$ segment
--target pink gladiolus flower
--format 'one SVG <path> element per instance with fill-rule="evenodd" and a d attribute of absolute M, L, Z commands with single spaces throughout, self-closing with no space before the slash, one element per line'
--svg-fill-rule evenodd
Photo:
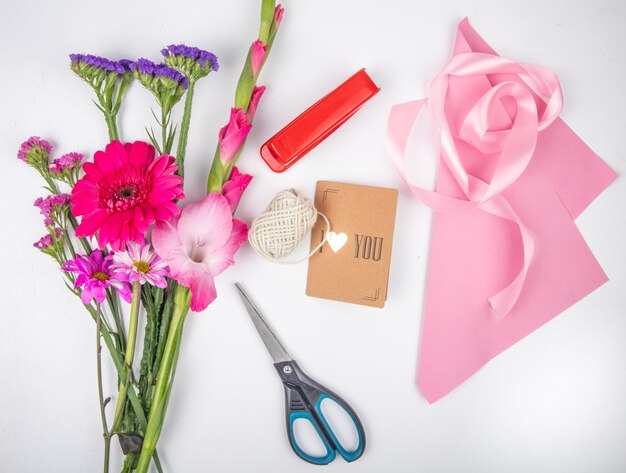
<path fill-rule="evenodd" d="M 112 272 L 111 267 L 113 260 L 112 254 L 104 257 L 100 250 L 94 250 L 89 256 L 79 255 L 63 264 L 61 268 L 65 271 L 74 273 L 78 275 L 74 287 L 77 288 L 82 288 L 81 299 L 84 304 L 89 304 L 94 298 L 98 303 L 102 303 L 106 298 L 106 289 L 110 287 L 114 288 L 124 300 L 131 303 L 131 291 L 129 285 L 126 281 L 122 281 L 117 275 Z"/>
<path fill-rule="evenodd" d="M 262 96 L 266 89 L 266 86 L 257 86 L 255 85 L 252 92 L 248 108 L 247 114 L 249 122 L 252 122 L 254 116 L 260 100 Z"/>
<path fill-rule="evenodd" d="M 266 54 L 267 46 L 257 39 L 252 43 L 251 52 L 251 59 L 253 75 L 256 77 L 258 74 L 264 62 Z"/>
<path fill-rule="evenodd" d="M 114 264 L 111 267 L 118 279 L 132 283 L 138 280 L 141 285 L 148 283 L 157 287 L 162 288 L 167 287 L 167 282 L 165 278 L 169 276 L 169 272 L 166 263 L 151 249 L 149 244 L 140 245 L 132 240 L 126 243 L 127 252 L 114 252 L 113 257 Z"/>
<path fill-rule="evenodd" d="M 276 25 L 276 29 L 277 28 L 279 27 L 283 17 L 284 9 L 281 5 L 282 4 L 277 4 L 275 8 L 274 15 L 274 21 Z"/>
<path fill-rule="evenodd" d="M 222 194 L 226 199 L 230 207 L 231 213 L 234 213 L 246 188 L 252 180 L 253 176 L 248 174 L 242 174 L 235 165 L 231 173 L 230 179 L 222 186 Z"/>
<path fill-rule="evenodd" d="M 167 220 L 181 212 L 173 200 L 184 198 L 182 185 L 183 179 L 175 174 L 177 168 L 174 157 L 167 155 L 156 157 L 154 147 L 141 141 L 124 145 L 118 141 L 114 141 L 107 145 L 105 151 L 95 152 L 93 163 L 84 163 L 85 176 L 77 182 L 72 191 L 73 216 L 84 216 L 75 234 L 80 237 L 94 236 L 98 232 L 98 243 L 101 249 L 110 243 L 112 248 L 116 250 L 123 249 L 127 240 L 142 243 L 149 228 L 155 222 Z"/>
<path fill-rule="evenodd" d="M 218 193 L 210 193 L 206 198 L 183 209 L 182 214 L 166 222 L 158 222 L 153 230 L 152 241 L 157 252 L 169 265 L 172 276 L 182 285 L 189 287 L 192 293 L 190 308 L 197 313 L 204 310 L 217 296 L 213 278 L 234 263 L 233 255 L 247 238 L 247 226 L 242 222 L 233 218 L 226 198 Z"/>
<path fill-rule="evenodd" d="M 220 154 L 221 161 L 225 166 L 231 161 L 245 140 L 251 128 L 251 124 L 248 123 L 248 115 L 241 109 L 235 108 L 231 108 L 231 113 L 229 123 L 221 129 L 218 136 L 219 140 Z"/>

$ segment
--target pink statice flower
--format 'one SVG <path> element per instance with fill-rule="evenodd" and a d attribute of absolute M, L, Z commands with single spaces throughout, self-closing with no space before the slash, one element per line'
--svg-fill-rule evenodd
<path fill-rule="evenodd" d="M 42 252 L 56 258 L 57 250 L 55 244 L 62 239 L 63 231 L 59 228 L 55 228 L 48 233 L 33 244 L 34 247 Z"/>
<path fill-rule="evenodd" d="M 251 62 L 253 74 L 256 78 L 265 60 L 267 49 L 267 45 L 264 45 L 262 41 L 257 39 L 252 43 L 251 50 Z"/>
<path fill-rule="evenodd" d="M 56 223 L 64 227 L 65 221 L 71 206 L 71 196 L 68 194 L 62 193 L 60 194 L 51 195 L 45 198 L 40 197 L 36 199 L 33 205 L 39 208 L 41 213 L 44 217 L 44 223 L 47 227 Z"/>
<path fill-rule="evenodd" d="M 229 123 L 221 129 L 218 136 L 220 153 L 220 159 L 223 165 L 229 164 L 245 140 L 250 130 L 252 125 L 248 123 L 248 115 L 241 109 L 232 107 L 230 116 Z"/>
<path fill-rule="evenodd" d="M 84 158 L 83 154 L 75 152 L 71 152 L 64 155 L 59 158 L 55 159 L 50 163 L 48 167 L 50 172 L 58 174 L 77 168 L 79 168 Z"/>
<path fill-rule="evenodd" d="M 138 280 L 141 285 L 147 283 L 163 289 L 168 286 L 165 278 L 169 276 L 167 265 L 154 251 L 147 242 L 142 245 L 132 241 L 126 243 L 127 251 L 123 252 L 114 252 L 113 257 L 114 264 L 110 267 L 119 279 L 132 283 Z"/>
<path fill-rule="evenodd" d="M 231 173 L 230 179 L 222 186 L 222 194 L 226 199 L 230 207 L 231 213 L 234 213 L 246 188 L 252 180 L 253 176 L 249 174 L 242 174 L 236 166 L 234 166 Z"/>
<path fill-rule="evenodd" d="M 52 235 L 48 234 L 46 234 L 36 242 L 32 245 L 36 248 L 43 251 L 47 249 L 53 244 L 53 240 Z"/>
<path fill-rule="evenodd" d="M 64 155 L 59 158 L 55 159 L 48 165 L 48 169 L 52 177 L 57 180 L 64 182 L 73 187 L 78 179 L 82 163 L 84 156 L 80 153 L 72 152 Z"/>
<path fill-rule="evenodd" d="M 62 265 L 62 269 L 67 272 L 78 274 L 73 288 L 81 288 L 81 299 L 84 304 L 89 304 L 95 299 L 97 303 L 102 303 L 106 298 L 106 291 L 109 287 L 115 289 L 125 301 L 131 302 L 132 297 L 129 283 L 125 281 L 112 271 L 111 267 L 113 263 L 113 255 L 104 256 L 100 250 L 96 249 L 89 256 L 83 255 L 78 255 L 73 259 L 66 262 Z"/>
<path fill-rule="evenodd" d="M 55 163 L 63 170 L 68 169 L 72 169 L 81 164 L 84 158 L 83 154 L 75 152 L 71 152 L 64 155 L 57 159 L 53 160 L 53 164 Z"/>
<path fill-rule="evenodd" d="M 97 234 L 99 247 L 104 249 L 108 243 L 115 250 L 122 250 L 127 240 L 142 243 L 149 228 L 155 222 L 169 220 L 172 216 L 180 214 L 180 209 L 173 201 L 184 198 L 182 177 L 175 175 L 177 168 L 174 157 L 167 155 L 156 157 L 154 147 L 142 141 L 138 141 L 124 145 L 118 141 L 112 141 L 104 150 L 95 153 L 93 163 L 85 163 L 83 167 L 85 174 L 76 184 L 72 191 L 73 216 L 82 216 L 82 220 L 76 230 L 77 237 L 88 237 Z"/>
<path fill-rule="evenodd" d="M 32 136 L 22 143 L 18 152 L 17 158 L 33 166 L 39 166 L 43 164 L 48 165 L 48 157 L 52 150 L 52 146 L 48 141 L 44 140 L 37 136 Z"/>
<path fill-rule="evenodd" d="M 249 120 L 247 121 L 252 122 L 255 114 L 258 107 L 258 104 L 262 96 L 266 89 L 266 86 L 258 86 L 254 85 L 253 89 L 248 107 L 247 115 Z"/>
<path fill-rule="evenodd" d="M 213 278 L 234 263 L 233 255 L 247 238 L 247 226 L 242 222 L 233 218 L 226 198 L 218 193 L 210 193 L 206 198 L 183 209 L 182 214 L 166 222 L 158 222 L 153 230 L 152 241 L 157 252 L 168 264 L 172 275 L 181 285 L 189 287 L 192 293 L 190 308 L 197 313 L 204 310 L 217 296 Z"/>

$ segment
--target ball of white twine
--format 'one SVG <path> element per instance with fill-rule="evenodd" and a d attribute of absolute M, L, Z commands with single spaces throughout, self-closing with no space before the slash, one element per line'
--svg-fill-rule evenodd
<path fill-rule="evenodd" d="M 324 235 L 328 235 L 330 228 L 330 223 L 325 215 L 317 211 L 312 201 L 293 189 L 287 189 L 279 192 L 273 199 L 263 213 L 253 221 L 248 233 L 248 239 L 252 247 L 261 255 L 267 259 L 276 262 L 289 264 L 302 262 L 314 254 L 325 243 L 326 237 L 306 257 L 293 261 L 284 261 L 285 256 L 290 255 L 307 234 L 311 231 L 319 215 L 325 220 L 327 228 Z"/>

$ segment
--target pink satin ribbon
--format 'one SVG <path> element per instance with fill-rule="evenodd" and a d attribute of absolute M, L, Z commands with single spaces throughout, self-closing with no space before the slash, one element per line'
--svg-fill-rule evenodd
<path fill-rule="evenodd" d="M 538 133 L 548 127 L 560 114 L 562 107 L 562 93 L 557 76 L 552 72 L 536 66 L 522 65 L 494 55 L 470 52 L 456 55 L 435 77 L 429 85 L 428 98 L 393 106 L 388 120 L 387 137 L 388 156 L 396 170 L 412 192 L 426 205 L 439 212 L 457 212 L 466 211 L 477 207 L 486 212 L 514 222 L 520 230 L 524 258 L 520 271 L 508 285 L 487 300 L 496 319 L 500 319 L 510 312 L 520 295 L 534 252 L 534 243 L 530 231 L 523 223 L 502 193 L 519 178 L 529 164 L 535 149 Z M 413 185 L 408 178 L 406 165 L 408 141 L 418 116 L 424 105 L 428 105 L 435 125 L 441 136 L 441 156 L 467 199 L 460 199 Z M 464 117 L 450 117 L 445 109 L 450 77 L 484 76 L 489 74 L 513 74 L 523 81 L 511 80 L 498 83 L 483 94 Z M 499 154 L 497 164 L 488 182 L 469 173 L 463 163 L 457 147 L 458 140 L 467 143 L 485 155 Z M 496 128 L 496 114 L 504 109 L 510 119 L 510 126 Z M 545 108 L 540 114 L 533 93 L 545 103 Z M 459 129 L 452 129 L 451 123 L 460 123 Z"/>

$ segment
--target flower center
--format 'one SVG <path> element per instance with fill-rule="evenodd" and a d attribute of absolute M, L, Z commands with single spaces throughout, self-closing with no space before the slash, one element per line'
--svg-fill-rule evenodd
<path fill-rule="evenodd" d="M 108 275 L 105 273 L 98 271 L 96 272 L 95 272 L 90 276 L 94 279 L 100 280 L 101 281 L 105 281 L 109 279 L 109 275 Z"/>
<path fill-rule="evenodd" d="M 140 262 L 134 262 L 133 265 L 137 270 L 139 272 L 144 273 L 144 274 L 149 272 L 150 270 L 150 266 L 148 263 L 139 261 Z"/>
<path fill-rule="evenodd" d="M 130 187 L 125 187 L 121 189 L 118 193 L 118 197 L 122 199 L 128 199 L 134 196 L 135 191 L 134 188 L 129 186 Z"/>
<path fill-rule="evenodd" d="M 193 244 L 190 250 L 187 251 L 188 257 L 193 261 L 197 263 L 201 263 L 204 259 L 205 255 L 204 254 L 204 247 L 206 243 L 199 238 L 198 237 Z"/>
<path fill-rule="evenodd" d="M 152 180 L 150 176 L 143 175 L 136 169 L 131 167 L 122 169 L 111 175 L 107 175 L 99 184 L 98 197 L 99 207 L 106 210 L 110 214 L 130 210 L 144 203 L 150 195 L 152 188 Z"/>

